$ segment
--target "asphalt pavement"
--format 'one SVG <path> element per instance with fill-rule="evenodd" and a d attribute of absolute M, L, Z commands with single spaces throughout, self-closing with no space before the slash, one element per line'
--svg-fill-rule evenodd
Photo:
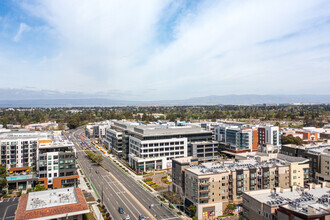
<path fill-rule="evenodd" d="M 75 142 L 76 145 L 78 158 L 79 162 L 92 181 L 100 197 L 102 197 L 102 187 L 103 189 L 103 193 L 104 203 L 114 219 L 122 219 L 128 215 L 129 215 L 131 219 L 138 219 L 139 215 L 150 216 L 150 213 L 156 219 L 181 219 L 177 217 L 157 200 L 151 193 L 138 184 L 136 180 L 130 176 L 120 168 L 113 163 L 111 159 L 105 156 L 103 162 L 101 163 L 102 167 L 91 162 L 91 161 L 81 149 L 80 142 L 84 141 L 91 146 L 92 150 L 100 154 L 99 150 L 91 144 L 90 140 L 80 138 L 81 130 L 78 130 L 71 139 Z M 123 207 L 125 214 L 119 214 L 118 209 L 119 206 Z M 145 212 L 146 208 L 149 213 Z M 97 169 L 98 173 L 95 173 Z"/>
<path fill-rule="evenodd" d="M 0 216 L 2 220 L 13 220 L 15 217 L 15 212 L 18 205 L 19 199 L 20 198 L 7 198 L 0 202 Z"/>

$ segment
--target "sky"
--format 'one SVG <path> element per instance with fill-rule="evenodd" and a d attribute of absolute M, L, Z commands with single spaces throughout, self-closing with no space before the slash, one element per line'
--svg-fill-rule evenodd
<path fill-rule="evenodd" d="M 59 97 L 97 97 L 113 99 L 144 100 L 182 99 L 214 95 L 245 94 L 330 94 L 330 0 L 245 0 L 200 0 L 133 0 L 129 1 L 119 0 L 32 0 L 28 1 L 10 0 L 2 0 L 0 4 L 0 90 L 2 99 L 18 98 Z"/>

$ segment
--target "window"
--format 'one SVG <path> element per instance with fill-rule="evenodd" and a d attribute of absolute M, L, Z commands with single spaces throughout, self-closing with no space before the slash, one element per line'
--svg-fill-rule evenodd
<path fill-rule="evenodd" d="M 52 167 L 48 167 L 48 171 L 51 171 L 52 169 Z"/>
<path fill-rule="evenodd" d="M 52 158 L 52 156 L 48 156 L 48 160 L 51 160 Z"/>
<path fill-rule="evenodd" d="M 293 170 L 293 173 L 297 173 L 297 170 Z"/>
<path fill-rule="evenodd" d="M 49 172 L 48 177 L 52 177 L 52 174 L 50 173 Z"/>

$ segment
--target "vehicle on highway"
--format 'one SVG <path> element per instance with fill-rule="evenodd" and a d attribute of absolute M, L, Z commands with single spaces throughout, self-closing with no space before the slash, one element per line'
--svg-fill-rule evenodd
<path fill-rule="evenodd" d="M 124 210 L 121 206 L 118 208 L 118 212 L 121 214 L 125 213 L 124 212 Z"/>
<path fill-rule="evenodd" d="M 145 216 L 141 215 L 139 215 L 139 220 L 146 220 Z"/>

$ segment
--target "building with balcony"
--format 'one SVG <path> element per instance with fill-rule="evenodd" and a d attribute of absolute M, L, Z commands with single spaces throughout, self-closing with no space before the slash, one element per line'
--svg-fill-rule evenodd
<path fill-rule="evenodd" d="M 283 145 L 281 149 L 281 153 L 287 155 L 297 157 L 301 157 L 309 159 L 310 167 L 310 171 L 309 175 L 310 177 L 310 181 L 316 183 L 325 181 L 330 182 L 330 145 L 326 145 L 320 144 L 322 145 L 307 145 L 303 146 L 289 145 Z"/>
<path fill-rule="evenodd" d="M 73 186 L 77 186 L 78 182 L 79 176 L 77 172 L 76 161 L 76 154 L 73 143 L 66 140 L 54 140 L 47 143 L 42 143 L 39 145 L 37 157 L 37 165 L 38 181 L 47 188 L 59 188 Z"/>
<path fill-rule="evenodd" d="M 36 165 L 36 156 L 39 143 L 45 140 L 49 140 L 49 132 L 43 132 L 23 130 L 10 130 L 0 134 L 0 152 L 1 164 L 8 169 L 15 168 L 21 168 L 26 170 Z"/>
<path fill-rule="evenodd" d="M 329 195 L 330 187 L 329 183 L 323 183 L 319 185 L 310 184 L 308 188 L 302 189 L 298 189 L 297 187 L 285 188 L 278 187 L 274 189 L 266 189 L 254 191 L 243 192 L 243 220 L 257 219 L 264 220 L 273 219 L 284 220 L 297 219 L 301 220 L 318 219 L 330 219 L 330 197 Z"/>
<path fill-rule="evenodd" d="M 193 203 L 197 208 L 196 216 L 200 219 L 206 219 L 209 217 L 222 215 L 225 208 L 229 203 L 241 204 L 242 200 L 242 193 L 248 191 L 263 189 L 271 189 L 277 187 L 287 188 L 294 186 L 304 187 L 308 180 L 308 172 L 309 164 L 307 159 L 303 158 L 295 158 L 279 154 L 245 153 L 247 154 L 234 160 L 225 160 L 221 162 L 214 162 L 204 163 L 197 166 L 192 164 L 187 168 L 180 172 L 172 168 L 174 178 L 179 181 L 176 185 L 180 185 L 180 180 L 184 179 L 184 183 L 181 183 L 184 193 L 185 207 L 189 207 Z M 185 176 L 180 178 L 176 176 L 180 174 Z"/>

